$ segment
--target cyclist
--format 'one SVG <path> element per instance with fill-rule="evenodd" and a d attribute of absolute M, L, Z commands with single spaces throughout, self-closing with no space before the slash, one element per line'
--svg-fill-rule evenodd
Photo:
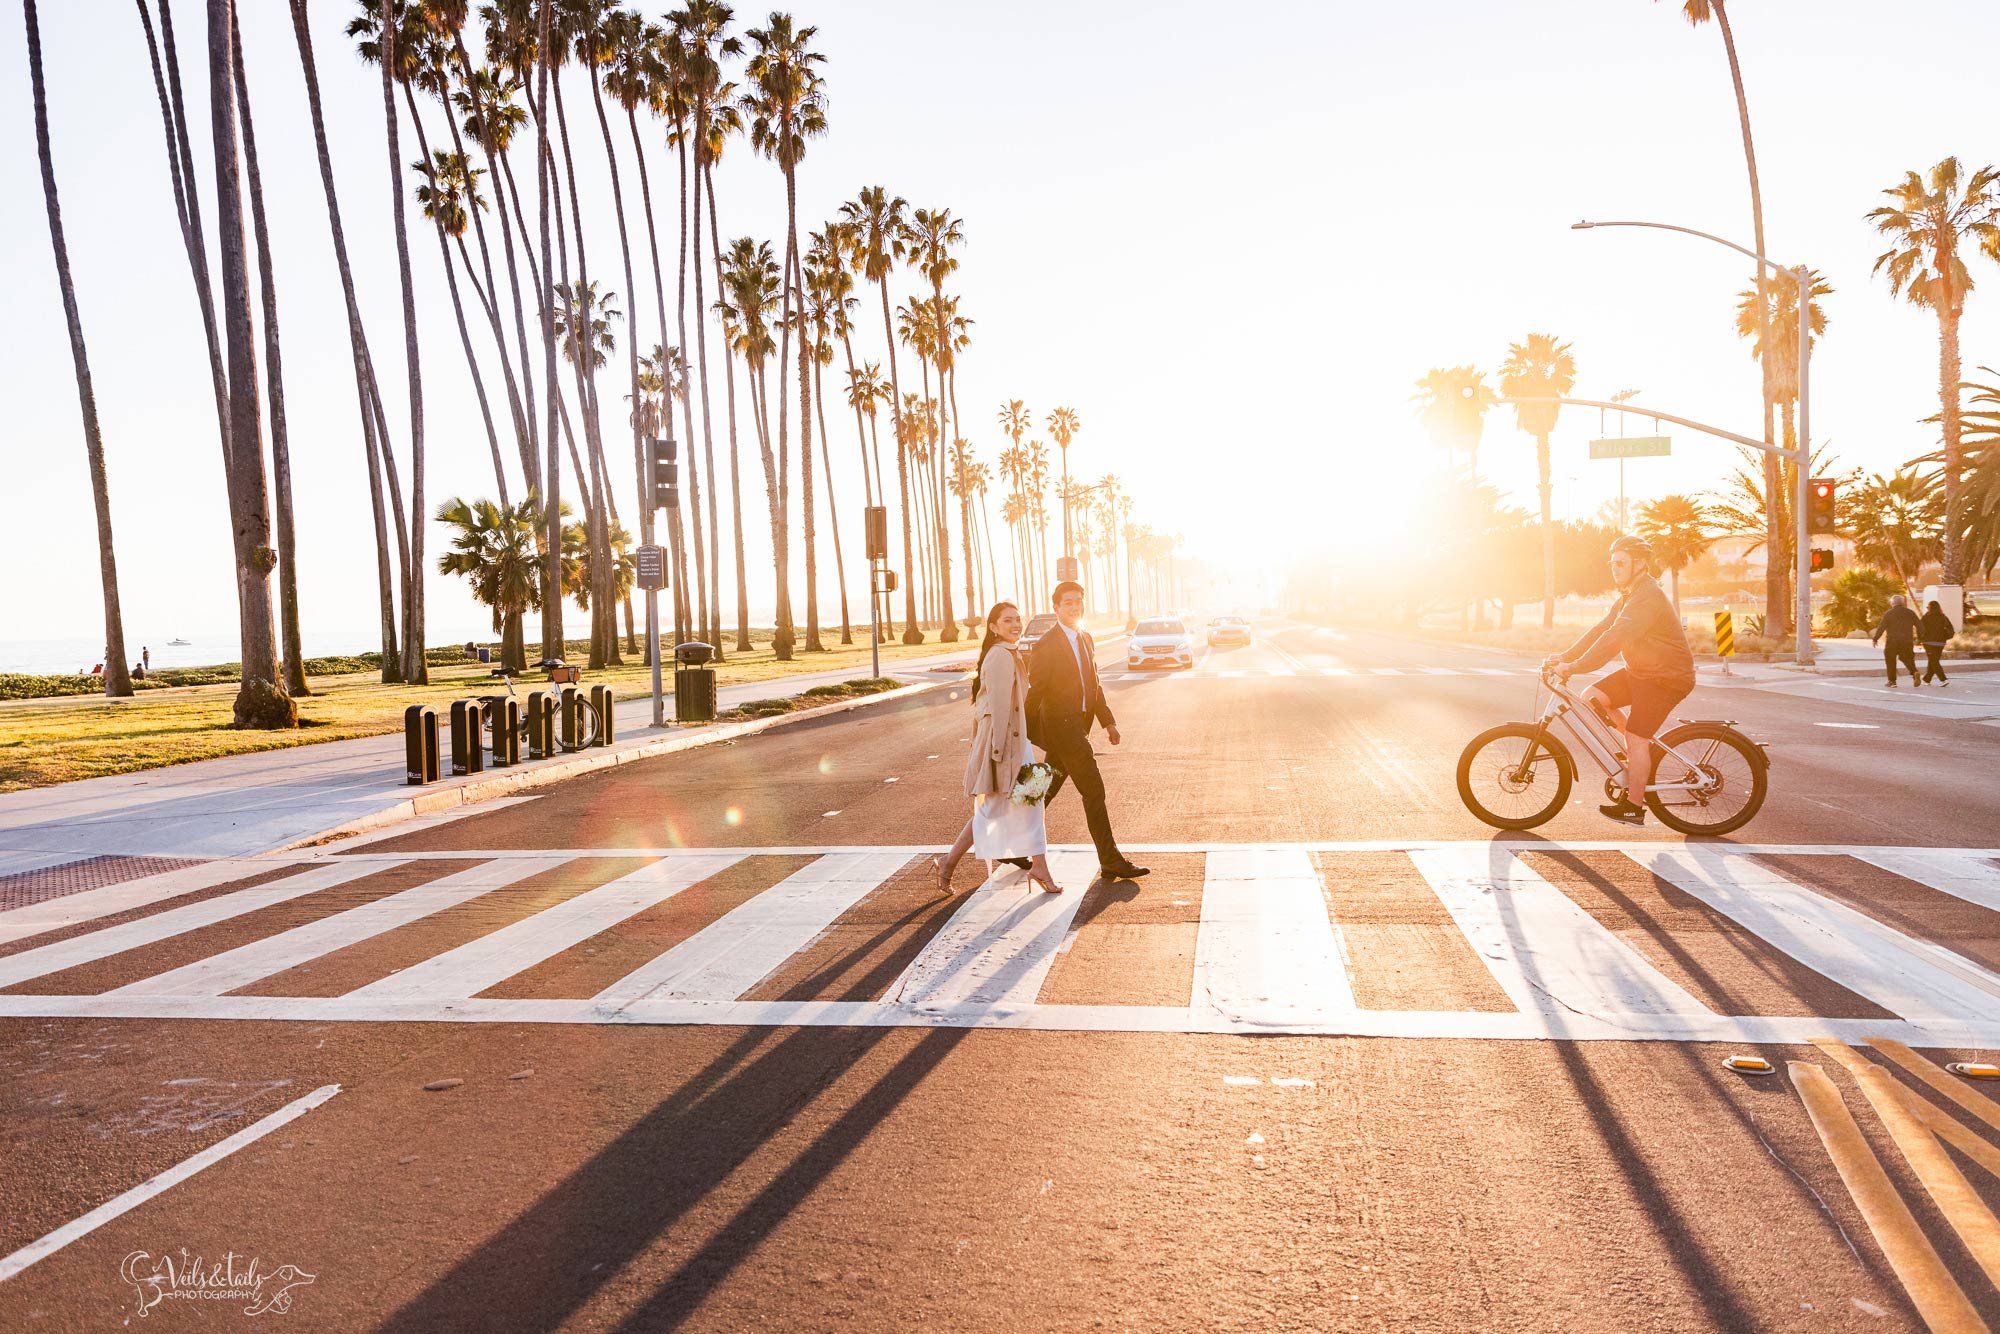
<path fill-rule="evenodd" d="M 1695 683 L 1693 656 L 1672 603 L 1654 576 L 1655 556 L 1650 544 L 1636 537 L 1621 534 L 1610 546 L 1610 573 L 1621 594 L 1604 618 L 1568 649 L 1545 660 L 1545 666 L 1561 680 L 1578 671 L 1591 672 L 1622 652 L 1624 667 L 1596 681 L 1582 695 L 1625 735 L 1624 798 L 1598 808 L 1605 816 L 1632 825 L 1644 824 L 1644 797 L 1653 772 L 1653 737 L 1674 706 L 1691 692 Z"/>

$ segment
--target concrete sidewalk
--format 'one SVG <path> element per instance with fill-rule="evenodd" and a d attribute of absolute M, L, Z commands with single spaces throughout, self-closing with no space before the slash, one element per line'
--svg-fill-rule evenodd
<path fill-rule="evenodd" d="M 614 745 L 416 788 L 405 782 L 404 742 L 401 733 L 237 755 L 0 795 L 0 878 L 95 856 L 208 858 L 251 855 L 311 839 L 336 829 L 411 816 L 413 796 L 424 806 L 457 808 L 465 798 L 454 789 L 504 776 L 522 776 L 589 757 L 607 762 L 670 737 L 695 744 L 707 734 L 725 737 L 744 730 L 741 723 L 652 728 L 646 699 L 620 701 Z M 854 679 L 865 666 L 724 687 L 718 693 L 719 712 L 756 699 L 796 696 L 813 687 Z M 886 674 L 907 685 L 950 679 L 931 669 L 972 662 L 976 644 L 940 654 L 885 664 Z M 441 742 L 449 763 L 449 719 L 441 716 Z"/>

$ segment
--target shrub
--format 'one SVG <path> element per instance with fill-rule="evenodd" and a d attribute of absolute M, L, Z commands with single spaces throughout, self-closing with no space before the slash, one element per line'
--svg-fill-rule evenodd
<path fill-rule="evenodd" d="M 1887 609 L 1890 596 L 1905 591 L 1900 581 L 1894 577 L 1871 569 L 1851 569 L 1840 574 L 1832 584 L 1830 601 L 1824 609 L 1823 624 L 1826 631 L 1834 636 L 1843 636 L 1857 631 L 1865 633 L 1872 631 Z"/>

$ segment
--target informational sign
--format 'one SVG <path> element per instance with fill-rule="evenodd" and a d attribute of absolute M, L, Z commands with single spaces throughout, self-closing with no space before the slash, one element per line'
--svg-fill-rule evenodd
<path fill-rule="evenodd" d="M 638 546 L 635 551 L 636 583 L 641 590 L 652 591 L 664 589 L 666 584 L 662 546 L 648 544 Z"/>
<path fill-rule="evenodd" d="M 1589 457 L 1593 459 L 1609 459 L 1664 456 L 1670 455 L 1670 442 L 1667 436 L 1632 436 L 1624 437 L 1592 439 L 1589 445 Z"/>

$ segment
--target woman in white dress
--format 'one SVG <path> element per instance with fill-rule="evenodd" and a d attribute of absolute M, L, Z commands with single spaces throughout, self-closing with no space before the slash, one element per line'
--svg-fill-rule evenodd
<path fill-rule="evenodd" d="M 949 852 L 937 862 L 939 895 L 949 895 L 954 868 L 969 850 L 986 861 L 1026 859 L 1031 880 L 1047 892 L 1062 892 L 1048 869 L 1043 804 L 1015 801 L 1011 795 L 1020 768 L 1033 758 L 1027 734 L 1026 698 L 1028 689 L 1026 665 L 1015 647 L 1023 631 L 1023 618 L 1014 604 L 1001 602 L 990 610 L 973 690 L 974 724 L 964 786 L 974 804 L 972 816 Z"/>

